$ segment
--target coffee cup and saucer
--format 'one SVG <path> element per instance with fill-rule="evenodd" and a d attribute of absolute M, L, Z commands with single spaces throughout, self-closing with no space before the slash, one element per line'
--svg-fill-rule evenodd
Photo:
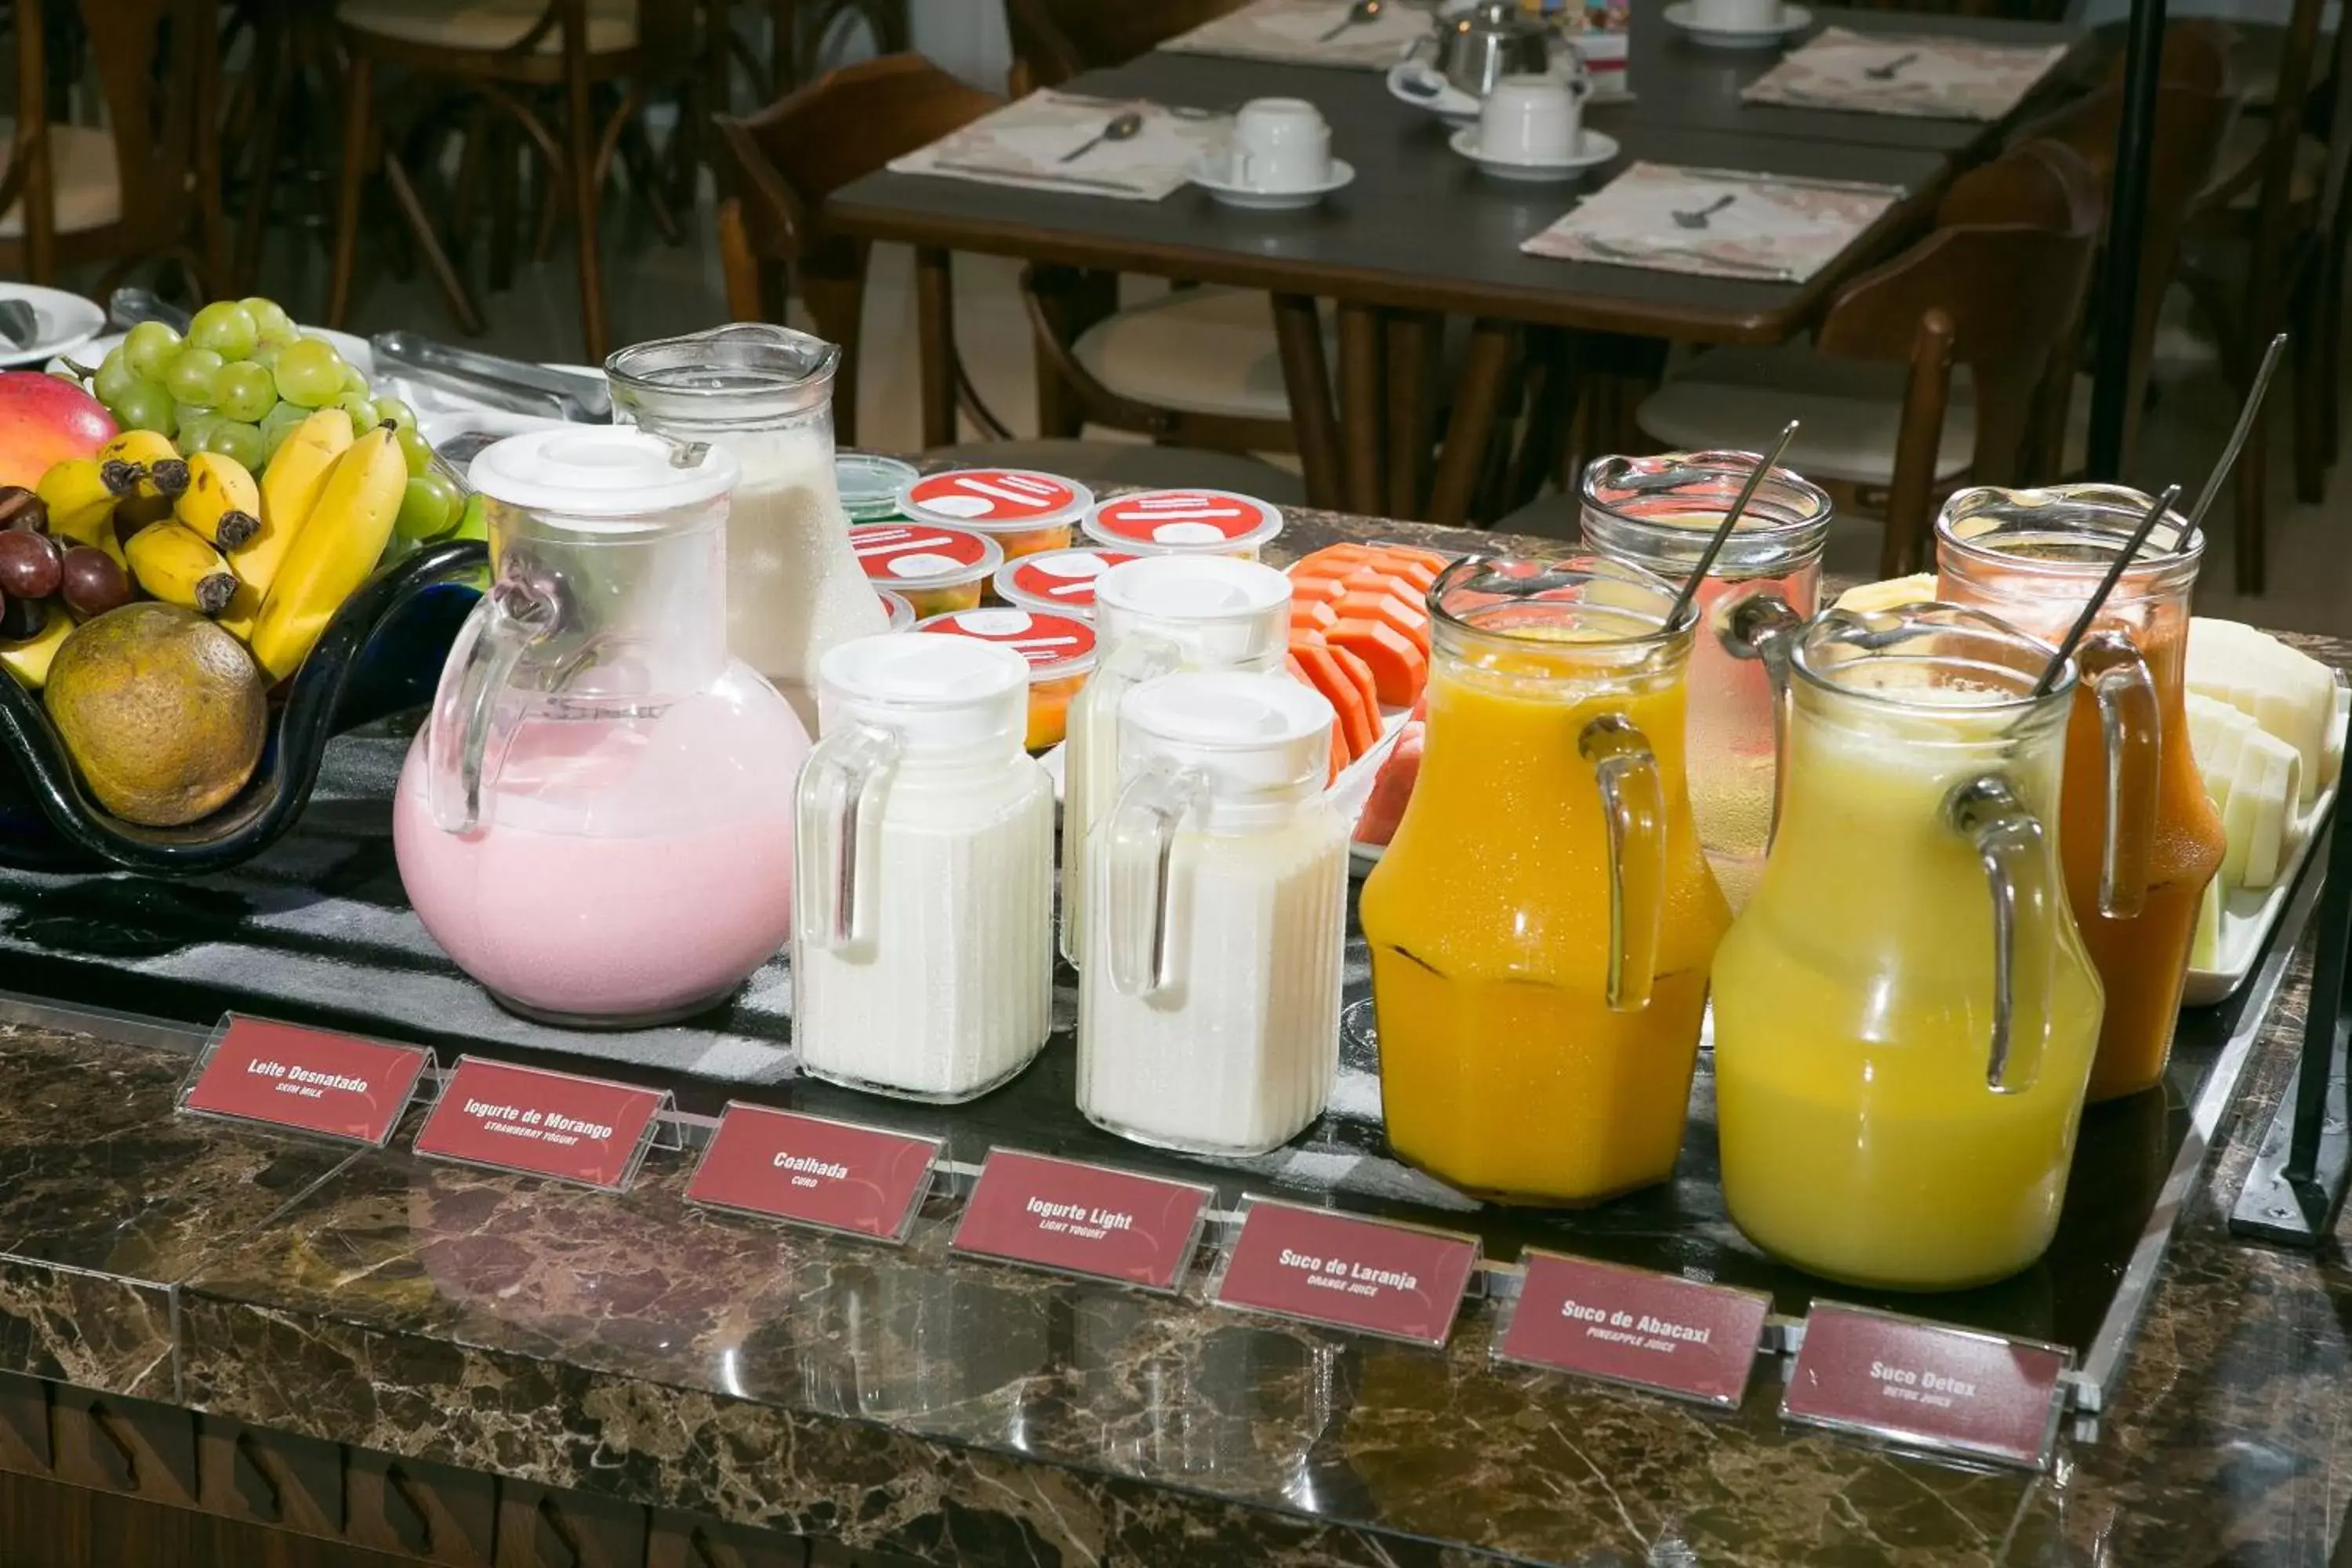
<path fill-rule="evenodd" d="M 1544 73 L 1507 76 L 1498 81 L 1484 101 L 1477 122 L 1454 132 L 1449 143 L 1455 152 L 1477 163 L 1483 172 L 1498 179 L 1526 183 L 1553 183 L 1571 178 L 1618 155 L 1620 146 L 1612 137 L 1581 127 L 1581 111 L 1590 83 Z"/>
<path fill-rule="evenodd" d="M 1812 26 L 1813 15 L 1807 7 L 1780 0 L 1676 0 L 1665 6 L 1663 15 L 1668 24 L 1686 33 L 1694 42 L 1706 47 L 1733 49 L 1758 49 L 1774 47 Z"/>
<path fill-rule="evenodd" d="M 1236 112 L 1232 146 L 1225 153 L 1205 154 L 1189 170 L 1189 178 L 1221 204 L 1247 210 L 1290 210 L 1309 206 L 1353 182 L 1355 172 L 1350 164 L 1331 155 L 1329 128 L 1319 110 L 1303 99 L 1270 98 L 1249 100 Z"/>

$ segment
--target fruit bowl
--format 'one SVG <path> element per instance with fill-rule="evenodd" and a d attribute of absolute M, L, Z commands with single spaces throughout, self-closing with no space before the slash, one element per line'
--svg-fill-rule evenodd
<path fill-rule="evenodd" d="M 240 864 L 273 844 L 296 821 L 315 783 L 326 743 L 336 733 L 429 702 L 450 645 L 478 595 L 465 580 L 487 566 L 487 547 L 475 541 L 451 541 L 422 548 L 383 569 L 341 604 L 320 639 L 272 701 L 267 743 L 252 777 L 231 802 L 196 822 L 171 828 L 144 827 L 120 820 L 93 803 L 79 782 L 38 695 L 0 676 L 0 866 L 46 870 L 120 869 L 162 876 L 201 874 Z"/>

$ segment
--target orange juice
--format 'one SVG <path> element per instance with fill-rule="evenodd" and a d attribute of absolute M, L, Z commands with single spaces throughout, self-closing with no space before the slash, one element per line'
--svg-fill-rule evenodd
<path fill-rule="evenodd" d="M 1387 1135 L 1397 1153 L 1462 1190 L 1502 1202 L 1587 1204 L 1665 1179 L 1680 1148 L 1712 953 L 1729 917 L 1699 849 L 1684 780 L 1685 689 L 1690 626 L 1659 630 L 1673 588 L 1639 569 L 1582 558 L 1561 563 L 1475 561 L 1453 567 L 1432 591 L 1436 647 L 1422 773 L 1394 839 L 1363 890 L 1360 913 L 1371 952 Z M 1614 832 L 1603 782 L 1622 802 Z"/>

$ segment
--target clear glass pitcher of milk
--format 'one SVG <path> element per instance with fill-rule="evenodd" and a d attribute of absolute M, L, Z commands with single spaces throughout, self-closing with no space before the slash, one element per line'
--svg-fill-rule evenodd
<path fill-rule="evenodd" d="M 727 507 L 738 467 L 724 451 L 625 427 L 562 426 L 503 439 L 475 458 L 468 479 L 488 500 L 493 584 L 453 643 L 429 715 L 408 755 L 394 798 L 394 851 L 410 901 L 433 939 L 501 1003 L 524 1015 L 581 1026 L 633 1026 L 687 1016 L 716 1004 L 780 950 L 791 934 L 793 827 L 789 784 L 809 750 L 806 731 L 777 691 L 727 650 L 723 616 Z"/>
<path fill-rule="evenodd" d="M 1325 698 L 1286 674 L 1181 672 L 1142 681 L 1122 698 L 1118 715 L 1118 789 L 1089 854 L 1088 964 L 1080 972 L 1078 1108 L 1100 1127 L 1139 1142 L 1196 1152 L 1239 1156 L 1267 1152 L 1298 1134 L 1324 1110 L 1337 1069 L 1347 896 L 1347 821 L 1324 796 L 1333 712 Z"/>
<path fill-rule="evenodd" d="M 817 663 L 826 647 L 888 629 L 887 619 L 852 550 L 835 475 L 831 395 L 841 349 L 812 335 L 771 324 L 741 323 L 626 347 L 605 361 L 617 417 L 680 439 L 709 443 L 728 452 L 741 468 L 728 527 L 726 620 L 729 648 L 778 688 L 812 731 L 817 723 L 814 688 Z"/>
<path fill-rule="evenodd" d="M 1030 666 L 1011 647 L 961 637 L 886 636 L 847 642 L 827 651 L 818 666 L 823 734 L 797 784 L 799 901 L 794 948 L 793 1037 L 804 1074 L 866 1089 L 943 1103 L 977 1097 L 1019 1073 L 1045 1044 L 1051 1026 L 1054 798 L 1050 775 L 1024 751 Z"/>

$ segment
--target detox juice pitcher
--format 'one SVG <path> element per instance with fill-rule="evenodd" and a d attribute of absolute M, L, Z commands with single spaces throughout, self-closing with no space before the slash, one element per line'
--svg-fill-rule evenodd
<path fill-rule="evenodd" d="M 1728 916 L 1699 847 L 1685 784 L 1685 680 L 1696 617 L 1665 625 L 1675 587 L 1642 569 L 1589 556 L 1566 559 L 1475 558 L 1450 566 L 1430 590 L 1433 646 L 1424 755 L 1417 784 L 1392 842 L 1364 888 L 1359 911 L 1371 953 L 1385 1123 L 1395 1152 L 1463 1190 L 1501 1202 L 1585 1205 L 1666 1178 L 1680 1149 L 1712 955 Z"/>
<path fill-rule="evenodd" d="M 1694 817 L 1706 858 L 1734 912 L 1745 905 L 1763 870 L 1774 816 L 1779 640 L 1764 633 L 1790 634 L 1814 613 L 1833 507 L 1827 493 L 1788 468 L 1776 468 L 1762 480 L 1700 587 L 1696 601 L 1701 616 L 1688 679 L 1687 764 Z M 1679 581 L 1687 577 L 1759 459 L 1749 452 L 1706 451 L 1598 458 L 1585 469 L 1580 485 L 1580 525 L 1588 549 Z"/>
<path fill-rule="evenodd" d="M 1948 1289 L 2000 1279 L 2040 1257 L 2057 1222 L 2101 1015 L 2101 988 L 2064 899 L 2055 834 L 2074 668 L 2039 698 L 2032 689 L 2055 650 L 1975 610 L 1926 604 L 1872 615 L 1832 610 L 1796 638 L 1779 830 L 1758 895 L 1726 935 L 1714 964 L 1715 1074 L 1724 1189 L 1733 1220 L 1765 1250 L 1827 1278 L 1896 1289 Z"/>
<path fill-rule="evenodd" d="M 2162 1079 L 2175 1030 L 2200 901 L 2224 853 L 2224 829 L 2202 786 L 2188 739 L 2184 680 L 2190 599 L 2204 539 L 2175 514 L 2160 521 L 2110 595 L 2076 656 L 2082 677 L 2070 725 L 2058 839 L 2074 915 L 2106 989 L 2106 1016 L 2087 1095 L 2094 1101 L 2143 1090 Z M 1936 525 L 1940 597 L 1981 608 L 2053 642 L 2064 635 L 2151 504 L 2149 497 L 2115 486 L 2073 485 L 2037 490 L 1964 489 L 1948 500 Z"/>

